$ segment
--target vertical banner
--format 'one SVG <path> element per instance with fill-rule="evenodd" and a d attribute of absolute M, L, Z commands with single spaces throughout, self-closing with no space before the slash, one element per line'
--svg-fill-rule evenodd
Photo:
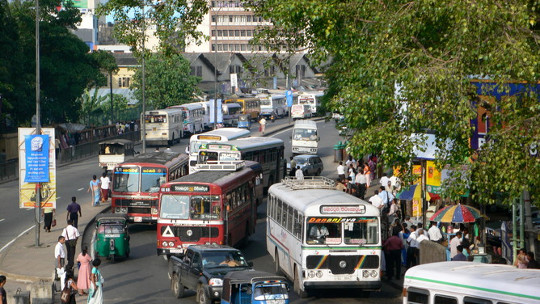
<path fill-rule="evenodd" d="M 18 133 L 19 161 L 19 208 L 35 208 L 37 195 L 40 195 L 41 207 L 56 208 L 56 175 L 55 142 L 55 133 L 54 128 L 42 128 L 42 134 L 35 134 L 36 128 L 19 128 Z M 37 191 L 37 183 L 41 183 L 41 188 Z"/>
<path fill-rule="evenodd" d="M 415 217 L 421 217 L 423 216 L 422 211 L 422 203 L 421 199 L 417 198 L 414 198 L 412 201 L 412 216 Z"/>
<path fill-rule="evenodd" d="M 217 99 L 217 123 L 223 123 L 222 101 L 221 99 Z M 209 102 L 209 111 L 210 115 L 209 120 L 210 123 L 214 123 L 214 113 L 216 106 L 214 100 L 215 99 L 210 99 Z"/>
<path fill-rule="evenodd" d="M 231 90 L 231 94 L 235 94 L 238 87 L 238 81 L 237 74 L 235 73 L 231 73 L 230 76 Z"/>
<path fill-rule="evenodd" d="M 427 167 L 426 186 L 427 191 L 431 193 L 436 193 L 436 194 L 440 193 L 441 183 L 441 172 L 436 168 L 435 163 L 436 162 L 431 161 L 427 161 L 426 164 Z"/>

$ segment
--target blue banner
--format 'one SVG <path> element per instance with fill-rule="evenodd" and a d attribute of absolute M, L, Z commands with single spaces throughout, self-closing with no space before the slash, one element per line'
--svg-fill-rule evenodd
<path fill-rule="evenodd" d="M 26 135 L 25 140 L 26 172 L 24 182 L 49 182 L 49 135 Z"/>
<path fill-rule="evenodd" d="M 291 90 L 287 90 L 286 93 L 287 108 L 288 107 L 292 107 L 293 103 L 293 92 Z"/>

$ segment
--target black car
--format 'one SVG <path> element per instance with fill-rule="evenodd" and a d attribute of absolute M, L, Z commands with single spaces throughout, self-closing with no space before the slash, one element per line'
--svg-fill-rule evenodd
<path fill-rule="evenodd" d="M 247 261 L 240 250 L 228 246 L 214 245 L 194 245 L 187 248 L 184 257 L 171 257 L 169 267 L 169 275 L 171 279 L 171 288 L 175 296 L 179 298 L 184 296 L 185 289 L 190 289 L 197 292 L 196 299 L 199 304 L 207 304 L 220 299 L 223 286 L 223 278 L 228 272 L 251 269 L 253 264 Z"/>

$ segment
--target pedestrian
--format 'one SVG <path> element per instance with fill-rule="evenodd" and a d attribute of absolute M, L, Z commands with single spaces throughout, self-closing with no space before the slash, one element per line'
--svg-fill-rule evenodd
<path fill-rule="evenodd" d="M 289 172 L 289 176 L 294 177 L 296 176 L 296 170 L 297 170 L 296 166 L 291 166 L 291 168 Z"/>
<path fill-rule="evenodd" d="M 356 171 L 354 168 L 352 164 L 349 167 L 348 173 L 349 185 L 349 194 L 354 195 L 356 194 Z"/>
<path fill-rule="evenodd" d="M 88 297 L 87 304 L 103 304 L 103 290 L 102 292 L 103 284 L 103 278 L 98 268 L 102 261 L 97 257 L 92 263 L 93 266 L 90 277 L 90 288 L 88 292 Z"/>
<path fill-rule="evenodd" d="M 298 181 L 302 181 L 303 183 L 304 179 L 304 175 L 303 172 L 300 168 L 300 166 L 297 166 L 295 174 L 295 176 Z"/>
<path fill-rule="evenodd" d="M 366 178 L 366 184 L 367 188 L 369 188 L 371 184 L 371 171 L 369 166 L 366 162 L 364 165 L 364 174 Z"/>
<path fill-rule="evenodd" d="M 394 198 L 391 203 L 388 215 L 388 219 L 389 223 L 393 223 L 397 220 L 401 220 L 399 214 L 400 216 L 400 209 L 398 203 L 397 204 L 398 201 L 399 200 Z"/>
<path fill-rule="evenodd" d="M 405 266 L 406 266 L 407 259 L 407 255 L 408 245 L 407 240 L 410 235 L 410 231 L 406 228 L 409 226 L 405 223 L 402 223 L 401 225 L 402 229 L 399 234 L 399 236 L 403 243 L 404 247 L 402 250 L 402 265 Z"/>
<path fill-rule="evenodd" d="M 76 304 L 75 294 L 76 294 L 78 289 L 74 279 L 73 272 L 71 271 L 67 271 L 66 274 L 64 287 L 69 289 L 69 297 L 67 301 L 62 301 L 62 303 Z"/>
<path fill-rule="evenodd" d="M 457 254 L 457 246 L 460 245 L 461 245 L 461 240 L 462 234 L 461 232 L 457 232 L 455 236 L 450 240 L 450 257 L 451 259 L 455 257 Z"/>
<path fill-rule="evenodd" d="M 44 229 L 46 232 L 50 232 L 50 231 L 53 221 L 55 213 L 55 208 L 51 207 L 44 207 L 42 210 L 42 216 L 44 219 Z"/>
<path fill-rule="evenodd" d="M 374 180 L 376 177 L 376 171 L 377 159 L 374 155 L 369 158 L 368 164 L 370 171 L 370 176 L 371 180 Z"/>
<path fill-rule="evenodd" d="M 378 190 L 375 190 L 375 192 L 373 196 L 369 199 L 369 202 L 374 206 L 379 209 L 380 212 L 381 208 L 382 210 L 383 204 L 382 200 L 378 194 Z"/>
<path fill-rule="evenodd" d="M 385 188 L 388 192 L 388 188 L 387 190 L 386 187 L 388 183 L 389 179 L 387 175 L 387 173 L 383 173 L 382 176 L 379 181 L 381 186 L 385 187 Z"/>
<path fill-rule="evenodd" d="M 386 271 L 387 279 L 391 280 L 393 275 L 397 281 L 401 278 L 401 251 L 403 248 L 403 243 L 399 236 L 400 228 L 395 226 L 392 232 L 392 236 L 383 243 L 383 247 L 385 252 L 386 260 Z"/>
<path fill-rule="evenodd" d="M 93 207 L 94 206 L 99 206 L 100 196 L 100 187 L 99 182 L 96 175 L 93 175 L 92 179 L 89 184 L 89 188 L 87 192 L 91 192 L 92 194 Z"/>
<path fill-rule="evenodd" d="M 263 134 L 265 133 L 266 119 L 263 117 L 262 117 L 259 122 L 260 126 L 259 131 Z"/>
<path fill-rule="evenodd" d="M 290 168 L 293 169 L 291 168 L 296 168 L 297 164 L 296 161 L 295 161 L 293 156 L 291 156 L 290 159 Z"/>
<path fill-rule="evenodd" d="M 407 243 L 409 247 L 407 251 L 407 255 L 406 268 L 409 268 L 417 265 L 418 245 L 416 241 L 416 234 L 415 232 L 417 227 L 413 224 L 411 227 L 409 236 L 407 240 Z"/>
<path fill-rule="evenodd" d="M 66 239 L 67 259 L 68 261 L 66 267 L 68 270 L 72 270 L 72 269 L 74 265 L 74 258 L 77 242 L 77 241 L 80 236 L 79 232 L 77 228 L 73 226 L 73 222 L 70 220 L 67 221 L 67 227 L 63 229 L 62 236 Z"/>
<path fill-rule="evenodd" d="M 527 268 L 532 269 L 539 269 L 540 267 L 540 266 L 536 260 L 535 261 L 534 253 L 531 251 L 530 250 L 527 254 L 528 263 L 527 264 Z"/>
<path fill-rule="evenodd" d="M 345 166 L 344 168 L 343 163 L 344 162 L 340 161 L 338 166 L 337 167 L 337 171 L 338 177 L 340 180 L 344 180 L 345 178 Z"/>
<path fill-rule="evenodd" d="M 437 226 L 437 223 L 432 221 L 431 223 L 431 227 L 428 230 L 428 235 L 430 240 L 434 242 L 440 243 L 443 239 L 443 238 L 442 234 L 440 230 Z"/>
<path fill-rule="evenodd" d="M 60 278 L 61 287 L 61 291 L 63 289 L 65 274 L 64 268 L 65 264 L 66 252 L 64 248 L 65 239 L 66 238 L 62 236 L 58 236 L 58 241 L 55 247 L 54 256 L 55 260 L 56 276 Z"/>
<path fill-rule="evenodd" d="M 360 167 L 358 167 L 358 172 L 357 172 L 355 180 L 356 190 L 357 197 L 363 199 L 365 198 L 366 186 L 366 181 L 364 173 L 362 168 Z"/>
<path fill-rule="evenodd" d="M 89 288 L 90 284 L 90 279 L 91 269 L 90 264 L 92 260 L 90 256 L 87 251 L 88 251 L 87 247 L 85 246 L 82 251 L 78 256 L 77 260 L 80 264 L 78 275 L 77 286 L 79 294 L 80 295 L 86 294 Z"/>
<path fill-rule="evenodd" d="M 416 231 L 417 237 L 415 238 L 419 248 L 420 243 L 423 241 L 429 241 L 429 239 L 425 234 L 425 233 L 424 229 L 420 228 L 419 227 Z"/>
<path fill-rule="evenodd" d="M 4 288 L 4 284 L 5 285 L 7 280 L 6 276 L 2 275 L 0 275 L 0 298 L 1 304 L 7 304 L 7 296 L 6 292 Z"/>
<path fill-rule="evenodd" d="M 104 172 L 100 178 L 101 197 L 101 201 L 104 202 L 108 201 L 110 186 L 110 180 L 107 174 L 107 172 Z"/>
<path fill-rule="evenodd" d="M 75 228 L 78 228 L 78 220 L 79 216 L 82 217 L 82 213 L 81 206 L 76 202 L 76 198 L 74 195 L 72 198 L 72 202 L 67 206 L 67 210 L 66 221 L 67 221 L 71 220 Z"/>
<path fill-rule="evenodd" d="M 514 266 L 515 266 L 520 269 L 524 269 L 528 267 L 528 258 L 525 249 L 521 248 L 523 249 L 519 249 L 518 252 Z"/>
<path fill-rule="evenodd" d="M 346 192 L 347 188 L 342 181 L 338 178 L 336 181 L 336 190 L 337 190 L 341 191 Z"/>
<path fill-rule="evenodd" d="M 456 247 L 457 253 L 451 260 L 452 261 L 467 261 L 467 257 L 463 254 L 463 246 L 461 245 L 459 245 Z"/>

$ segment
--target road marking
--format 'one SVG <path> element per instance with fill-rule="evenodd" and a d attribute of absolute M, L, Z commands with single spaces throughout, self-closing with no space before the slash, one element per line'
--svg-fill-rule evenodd
<path fill-rule="evenodd" d="M 85 189 L 84 188 L 81 188 L 77 189 L 77 191 L 81 191 Z"/>
<path fill-rule="evenodd" d="M 19 238 L 30 230 L 34 228 L 36 226 L 34 225 L 33 225 L 21 233 L 15 238 L 9 242 L 3 247 L 0 249 L 0 253 L 1 252 L 11 245 L 13 243 Z"/>
<path fill-rule="evenodd" d="M 0 222 L 4 221 L 6 219 L 0 219 Z"/>

